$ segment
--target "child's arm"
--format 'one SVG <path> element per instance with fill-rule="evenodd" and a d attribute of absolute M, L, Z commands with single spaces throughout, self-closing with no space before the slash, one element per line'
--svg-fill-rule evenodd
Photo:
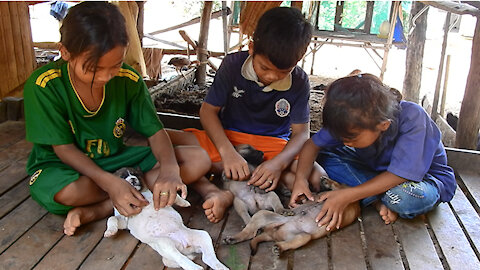
<path fill-rule="evenodd" d="M 303 124 L 291 124 L 292 132 L 290 139 L 283 150 L 276 156 L 272 159 L 264 162 L 257 167 L 248 183 L 263 188 L 269 187 L 266 190 L 267 192 L 275 189 L 280 179 L 282 171 L 286 169 L 300 151 L 304 143 L 308 140 L 309 134 L 309 126 L 308 122 Z M 267 181 L 273 181 L 271 185 L 263 186 Z"/>
<path fill-rule="evenodd" d="M 61 161 L 70 166 L 81 174 L 88 177 L 98 185 L 102 189 L 107 192 L 115 207 L 122 215 L 127 216 L 137 214 L 141 211 L 141 207 L 148 205 L 148 203 L 139 192 L 132 187 L 129 183 L 118 177 L 110 173 L 103 170 L 99 167 L 73 144 L 66 144 L 62 145 L 52 145 L 54 151 Z"/>
<path fill-rule="evenodd" d="M 208 103 L 204 102 L 200 109 L 200 116 L 201 124 L 216 147 L 222 159 L 224 170 L 226 177 L 235 180 L 245 180 L 250 174 L 247 162 L 240 156 L 227 137 L 218 116 L 221 107 L 214 106 Z"/>
<path fill-rule="evenodd" d="M 181 190 L 183 199 L 187 197 L 187 189 L 180 176 L 180 169 L 175 156 L 175 153 L 170 140 L 165 130 L 161 129 L 151 136 L 148 139 L 152 152 L 160 164 L 159 173 L 153 187 L 150 187 L 153 194 L 154 208 L 157 210 L 168 205 L 173 205 L 178 191 Z M 160 192 L 168 192 L 168 196 L 160 196 Z"/>
<path fill-rule="evenodd" d="M 308 179 L 312 171 L 314 162 L 320 149 L 313 141 L 312 139 L 308 139 L 303 146 L 299 154 L 299 157 L 295 180 L 289 205 L 292 207 L 298 206 L 297 203 L 298 200 L 301 195 L 305 195 L 309 200 L 314 200 L 314 199 L 309 188 L 309 184 Z"/>
<path fill-rule="evenodd" d="M 360 185 L 354 187 L 332 191 L 324 193 L 319 199 L 319 201 L 325 201 L 320 212 L 316 218 L 319 226 L 327 224 L 327 231 L 335 227 L 338 229 L 342 221 L 342 215 L 345 208 L 350 203 L 385 192 L 390 189 L 406 181 L 405 179 L 389 172 L 385 171 L 375 177 Z"/>

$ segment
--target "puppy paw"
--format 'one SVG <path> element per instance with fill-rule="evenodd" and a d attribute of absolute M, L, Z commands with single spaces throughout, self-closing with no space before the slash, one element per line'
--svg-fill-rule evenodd
<path fill-rule="evenodd" d="M 106 230 L 104 233 L 104 237 L 111 237 L 115 235 L 118 231 L 116 230 Z"/>
<path fill-rule="evenodd" d="M 232 236 L 228 236 L 224 238 L 223 241 L 224 244 L 233 244 L 238 243 L 237 239 L 236 239 Z"/>
<path fill-rule="evenodd" d="M 295 214 L 295 212 L 293 210 L 289 209 L 285 209 L 283 210 L 279 213 L 283 216 L 294 216 Z"/>
<path fill-rule="evenodd" d="M 274 244 L 272 248 L 272 253 L 277 256 L 280 256 L 282 252 L 281 248 L 276 244 Z"/>

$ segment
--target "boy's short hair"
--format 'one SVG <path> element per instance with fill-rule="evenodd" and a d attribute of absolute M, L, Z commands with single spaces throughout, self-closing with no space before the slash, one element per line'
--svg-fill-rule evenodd
<path fill-rule="evenodd" d="M 311 40 L 312 34 L 312 26 L 297 8 L 281 7 L 276 7 L 265 12 L 259 20 L 255 31 L 253 34 L 253 53 L 266 56 L 278 69 L 287 69 L 295 66 L 305 53 L 308 46 Z"/>

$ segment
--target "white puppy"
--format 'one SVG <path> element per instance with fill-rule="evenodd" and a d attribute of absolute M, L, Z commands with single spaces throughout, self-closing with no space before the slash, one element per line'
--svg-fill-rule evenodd
<path fill-rule="evenodd" d="M 149 205 L 143 208 L 139 214 L 129 217 L 121 216 L 115 208 L 115 215 L 109 218 L 107 222 L 107 228 L 104 234 L 105 237 L 110 237 L 116 234 L 119 229 L 128 229 L 133 236 L 142 242 L 149 245 L 161 255 L 164 265 L 168 267 L 175 268 L 180 267 L 187 270 L 204 269 L 190 260 L 195 257 L 196 253 L 202 253 L 202 261 L 213 269 L 229 269 L 217 259 L 210 236 L 206 231 L 187 228 L 183 223 L 181 216 L 173 207 L 169 206 L 160 209 L 156 211 L 153 205 L 153 194 L 146 188 L 141 189 L 141 179 L 136 178 L 141 176 L 141 172 L 132 168 L 123 168 L 118 170 L 115 174 L 131 183 L 149 201 Z M 187 207 L 191 204 L 178 195 L 174 204 L 183 207 Z"/>

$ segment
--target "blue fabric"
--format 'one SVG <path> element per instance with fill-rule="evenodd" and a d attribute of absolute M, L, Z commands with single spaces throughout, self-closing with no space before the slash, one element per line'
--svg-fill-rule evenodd
<path fill-rule="evenodd" d="M 61 1 L 56 1 L 52 3 L 50 9 L 50 15 L 51 15 L 57 19 L 58 21 L 62 21 L 65 17 L 68 11 L 69 5 Z"/>
<path fill-rule="evenodd" d="M 230 130 L 251 134 L 276 137 L 288 140 L 291 124 L 307 123 L 309 120 L 309 103 L 308 105 L 310 87 L 308 77 L 300 67 L 296 66 L 292 72 L 292 85 L 290 89 L 286 91 L 277 91 L 263 92 L 261 87 L 255 82 L 245 79 L 241 74 L 241 69 L 243 64 L 249 55 L 247 51 L 243 51 L 227 55 L 224 59 L 216 74 L 214 81 L 204 101 L 214 106 L 222 107 L 219 116 L 224 128 Z"/>
<path fill-rule="evenodd" d="M 400 112 L 396 119 L 392 119 L 392 123 L 388 130 L 381 135 L 377 142 L 368 147 L 360 149 L 356 148 L 351 150 L 355 153 L 355 158 L 367 166 L 371 171 L 378 172 L 388 171 L 396 175 L 411 181 L 417 182 L 421 182 L 427 174 L 433 176 L 433 180 L 440 191 L 440 199 L 444 202 L 451 200 L 455 192 L 456 186 L 456 182 L 452 168 L 447 165 L 447 159 L 445 150 L 441 141 L 441 135 L 439 129 L 426 112 L 417 104 L 405 101 L 400 101 Z M 342 142 L 330 134 L 328 130 L 322 129 L 311 138 L 316 145 L 327 150 L 333 151 L 340 146 L 344 146 Z M 339 152 L 340 156 L 346 153 Z"/>
<path fill-rule="evenodd" d="M 403 218 L 413 218 L 418 215 L 423 214 L 429 211 L 439 203 L 440 195 L 437 185 L 435 183 L 439 180 L 427 173 L 421 182 L 407 181 L 376 196 L 369 197 L 362 200 L 361 204 L 365 206 L 379 200 L 388 208 L 397 213 Z M 319 155 L 318 162 L 323 166 L 330 178 L 349 186 L 357 186 L 367 181 L 380 173 L 369 168 L 367 164 L 361 162 L 353 149 L 344 146 L 339 148 L 334 151 L 324 151 Z"/>

